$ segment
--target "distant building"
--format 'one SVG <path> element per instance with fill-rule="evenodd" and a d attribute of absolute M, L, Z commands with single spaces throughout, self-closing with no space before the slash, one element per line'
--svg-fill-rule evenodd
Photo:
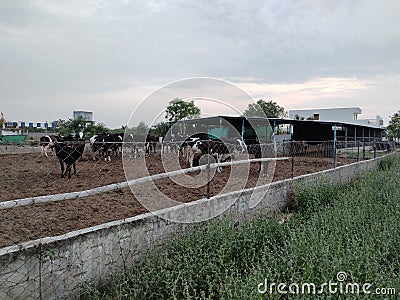
<path fill-rule="evenodd" d="M 86 121 L 91 122 L 93 121 L 93 112 L 87 111 L 73 111 L 73 119 L 75 120 L 81 117 Z"/>
<path fill-rule="evenodd" d="M 333 108 L 315 109 L 289 110 L 289 118 L 294 119 L 298 118 L 301 120 L 315 120 L 333 122 L 342 122 L 354 124 L 359 124 L 372 125 L 378 127 L 383 127 L 383 120 L 381 116 L 376 116 L 376 119 L 359 119 L 359 116 L 362 112 L 361 108 L 357 107 L 350 107 L 346 108 Z"/>

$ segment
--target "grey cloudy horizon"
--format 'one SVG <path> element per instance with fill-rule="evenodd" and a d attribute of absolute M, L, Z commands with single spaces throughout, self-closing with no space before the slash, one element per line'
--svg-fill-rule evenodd
<path fill-rule="evenodd" d="M 287 109 L 338 107 L 362 107 L 364 118 L 373 118 L 378 114 L 384 117 L 387 124 L 388 117 L 400 109 L 398 100 L 400 73 L 400 2 L 395 0 L 373 1 L 322 1 L 317 0 L 289 1 L 153 1 L 90 1 L 1 1 L 0 6 L 0 108 L 8 121 L 48 121 L 71 118 L 73 110 L 93 110 L 95 120 L 114 128 L 126 124 L 132 111 L 147 94 L 169 82 L 189 77 L 212 77 L 230 81 L 249 92 L 256 99 L 273 100 Z M 248 103 L 239 102 L 234 105 L 243 110 Z M 143 114 L 143 121 L 148 122 L 147 116 Z"/>

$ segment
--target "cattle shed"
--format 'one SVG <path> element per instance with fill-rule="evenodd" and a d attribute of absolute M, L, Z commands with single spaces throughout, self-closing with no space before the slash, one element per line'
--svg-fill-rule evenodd
<path fill-rule="evenodd" d="M 281 135 L 281 139 L 301 141 L 326 141 L 330 140 L 345 141 L 363 141 L 382 140 L 384 129 L 376 126 L 340 122 L 307 120 L 299 120 L 276 118 L 270 118 L 234 116 L 212 116 L 214 117 L 199 118 L 179 121 L 174 125 L 173 130 L 177 130 L 181 134 L 189 136 L 201 132 L 220 138 L 234 138 L 240 136 L 248 144 L 259 142 L 271 142 L 274 133 L 276 139 Z"/>
<path fill-rule="evenodd" d="M 183 120 L 175 123 L 172 129 L 174 130 L 173 134 L 179 134 L 187 136 L 200 133 L 206 133 L 211 137 L 215 137 L 223 139 L 230 139 L 240 137 L 248 144 L 256 143 L 258 140 L 262 142 L 269 142 L 273 136 L 273 128 L 266 118 L 250 118 L 230 116 L 212 116 L 214 117 L 199 118 L 187 120 Z"/>
<path fill-rule="evenodd" d="M 373 125 L 365 125 L 354 123 L 350 123 L 326 121 L 306 120 L 278 119 L 268 119 L 274 128 L 284 125 L 288 126 L 289 130 L 290 139 L 300 141 L 326 141 L 330 140 L 345 141 L 374 141 L 372 140 L 380 141 L 383 137 L 384 129 Z"/>

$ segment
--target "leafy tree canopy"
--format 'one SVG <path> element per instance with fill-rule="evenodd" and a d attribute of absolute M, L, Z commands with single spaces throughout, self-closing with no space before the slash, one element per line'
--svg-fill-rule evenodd
<path fill-rule="evenodd" d="M 170 124 L 167 122 L 161 122 L 157 124 L 151 127 L 150 132 L 152 135 L 158 136 L 162 136 L 164 137 L 168 132 L 170 128 Z"/>
<path fill-rule="evenodd" d="M 187 119 L 191 119 L 199 116 L 201 111 L 194 103 L 194 101 L 186 102 L 179 98 L 176 98 L 169 102 L 169 106 L 166 109 L 166 119 L 171 122 L 176 122 L 180 120 Z"/>
<path fill-rule="evenodd" d="M 395 139 L 396 140 L 400 139 L 400 111 L 399 111 L 392 116 L 390 122 L 389 120 L 389 124 L 386 129 L 387 131 L 387 135 L 391 140 Z"/>
<path fill-rule="evenodd" d="M 304 117 L 297 114 L 294 116 L 295 121 L 296 120 L 305 120 L 305 118 Z"/>
<path fill-rule="evenodd" d="M 149 127 L 144 123 L 146 122 L 142 121 L 138 124 L 138 126 L 134 128 L 134 133 L 137 134 L 147 134 L 149 131 Z"/>
<path fill-rule="evenodd" d="M 143 121 L 139 121 L 141 122 L 135 127 L 127 128 L 126 133 L 131 134 L 145 135 L 149 133 L 149 128 L 147 124 Z"/>
<path fill-rule="evenodd" d="M 246 117 L 263 117 L 265 116 L 269 118 L 281 118 L 285 116 L 286 114 L 285 109 L 277 104 L 276 102 L 271 101 L 271 100 L 267 102 L 261 99 L 256 102 L 257 103 L 252 103 L 248 105 L 247 109 L 245 110 L 244 115 Z"/>
<path fill-rule="evenodd" d="M 110 131 L 104 124 L 100 123 L 89 122 L 84 120 L 83 117 L 78 117 L 80 118 L 67 120 L 59 119 L 56 123 L 56 133 L 63 135 L 78 134 L 79 132 L 83 132 L 85 138 L 89 138 L 89 137 L 99 133 L 105 133 Z"/>

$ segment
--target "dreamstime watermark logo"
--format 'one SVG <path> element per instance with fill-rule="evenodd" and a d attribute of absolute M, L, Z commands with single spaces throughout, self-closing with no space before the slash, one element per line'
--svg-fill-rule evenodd
<path fill-rule="evenodd" d="M 261 115 L 262 118 L 231 119 L 225 116 L 242 116 L 244 112 L 236 107 L 257 103 L 246 91 L 227 81 L 210 78 L 190 78 L 170 83 L 156 90 L 140 102 L 133 111 L 127 124 L 124 136 L 123 156 L 123 164 L 126 180 L 131 183 L 130 188 L 135 197 L 146 209 L 160 217 L 171 221 L 185 223 L 200 222 L 216 217 L 228 209 L 236 201 L 239 196 L 224 197 L 223 201 L 206 202 L 201 208 L 188 205 L 182 210 L 165 209 L 182 203 L 173 198 L 177 194 L 184 196 L 201 189 L 205 190 L 208 183 L 213 180 L 213 194 L 217 195 L 245 189 L 251 169 L 249 164 L 239 164 L 230 166 L 229 179 L 220 181 L 221 174 L 215 169 L 202 170 L 196 173 L 182 173 L 177 175 L 176 171 L 190 167 L 186 160 L 188 153 L 178 155 L 178 150 L 190 137 L 207 137 L 211 135 L 217 137 L 233 153 L 238 144 L 251 136 L 254 142 L 262 142 L 268 139 L 273 141 L 273 134 L 265 115 Z M 166 109 L 172 100 L 178 97 L 186 102 L 192 102 L 201 109 L 201 118 L 180 121 L 175 123 L 167 123 L 169 129 L 163 140 L 163 145 L 170 151 L 161 151 L 161 155 L 152 153 L 147 159 L 144 155 L 135 155 L 139 147 L 145 143 L 143 136 L 137 140 L 131 129 L 144 119 L 152 119 L 149 128 L 166 121 Z M 268 162 L 268 171 L 259 174 L 256 185 L 268 185 L 272 180 L 275 169 L 275 161 Z M 250 198 L 249 207 L 255 207 L 267 193 L 263 188 L 263 192 L 255 191 Z M 159 177 L 155 179 L 154 163 L 163 168 L 156 173 L 168 173 L 168 178 L 160 182 Z M 238 160 L 248 158 L 247 147 L 243 149 L 231 160 Z M 204 153 L 199 161 L 200 165 L 213 157 Z M 262 157 L 276 157 L 273 145 L 268 154 L 263 153 Z M 154 158 L 159 156 L 162 162 Z M 164 185 L 167 180 L 168 188 Z"/>
<path fill-rule="evenodd" d="M 289 284 L 287 283 L 277 283 L 273 282 L 269 283 L 267 279 L 257 285 L 257 290 L 259 294 L 280 294 L 284 295 L 288 294 L 297 295 L 336 294 L 355 295 L 365 294 L 368 295 L 372 294 L 377 295 L 396 295 L 396 290 L 392 287 L 380 287 L 374 288 L 371 283 L 357 283 L 348 281 L 347 273 L 341 271 L 336 274 L 336 280 L 330 280 L 318 285 L 314 283 L 300 283 L 294 282 Z"/>

